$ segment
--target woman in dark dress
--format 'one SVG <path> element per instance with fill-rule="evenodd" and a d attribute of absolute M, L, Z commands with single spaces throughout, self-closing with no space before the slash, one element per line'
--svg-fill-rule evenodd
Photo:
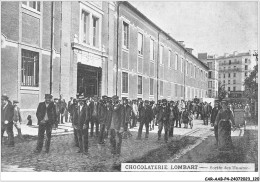
<path fill-rule="evenodd" d="M 227 102 L 225 101 L 221 101 L 222 109 L 220 109 L 216 117 L 215 123 L 215 127 L 216 125 L 218 129 L 218 142 L 217 140 L 218 145 L 218 149 L 221 151 L 229 151 L 233 149 L 233 146 L 231 138 L 231 124 L 232 124 L 234 128 L 235 125 L 233 112 L 227 108 Z"/>

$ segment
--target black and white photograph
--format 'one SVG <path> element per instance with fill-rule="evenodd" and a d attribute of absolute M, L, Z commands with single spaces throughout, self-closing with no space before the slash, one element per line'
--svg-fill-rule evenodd
<path fill-rule="evenodd" d="M 258 79 L 259 1 L 73 1 L 1 1 L 1 175 L 2 180 L 79 180 L 136 180 L 161 181 L 165 180 L 178 181 L 259 181 L 258 158 Z"/>

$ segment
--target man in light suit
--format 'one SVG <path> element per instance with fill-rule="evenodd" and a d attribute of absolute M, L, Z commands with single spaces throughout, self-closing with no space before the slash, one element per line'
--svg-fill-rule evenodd
<path fill-rule="evenodd" d="M 45 94 L 45 101 L 40 103 L 39 103 L 36 114 L 38 121 L 39 128 L 38 129 L 38 138 L 36 150 L 33 152 L 38 153 L 40 153 L 42 149 L 43 146 L 44 134 L 46 130 L 46 135 L 47 137 L 45 143 L 46 154 L 47 153 L 49 153 L 51 139 L 52 127 L 54 123 L 55 123 L 57 118 L 55 105 L 54 104 L 52 101 L 52 95 L 50 94 Z"/>

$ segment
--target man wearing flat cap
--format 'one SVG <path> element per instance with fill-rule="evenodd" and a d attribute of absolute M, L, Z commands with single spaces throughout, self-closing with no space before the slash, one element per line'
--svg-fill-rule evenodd
<path fill-rule="evenodd" d="M 122 116 L 123 116 L 123 107 L 119 102 L 119 97 L 115 95 L 112 97 L 113 105 L 113 109 L 111 122 L 110 129 L 110 140 L 112 151 L 111 149 L 112 154 L 117 156 L 121 154 L 122 135 L 122 134 L 124 130 L 124 124 Z"/>
<path fill-rule="evenodd" d="M 95 136 L 98 137 L 99 135 L 99 128 L 98 113 L 99 102 L 98 101 L 98 97 L 95 95 L 93 98 L 93 102 L 90 103 L 91 118 L 91 122 L 90 137 L 93 137 L 94 126 L 95 124 Z"/>
<path fill-rule="evenodd" d="M 144 105 L 140 110 L 140 115 L 141 117 L 140 124 L 138 132 L 137 140 L 140 140 L 142 135 L 143 124 L 144 125 L 145 125 L 146 130 L 145 139 L 148 139 L 149 133 L 149 125 L 153 118 L 153 114 L 152 109 L 149 104 L 149 101 L 147 100 L 145 100 Z"/>
<path fill-rule="evenodd" d="M 99 140 L 99 144 L 104 144 L 105 131 L 106 125 L 106 111 L 107 107 L 106 109 L 107 96 L 105 95 L 103 95 L 101 100 L 100 101 L 98 109 L 98 117 L 100 125 Z"/>
<path fill-rule="evenodd" d="M 161 138 L 161 134 L 163 127 L 165 132 L 164 136 L 164 139 L 166 143 L 168 142 L 169 128 L 169 110 L 167 106 L 167 100 L 165 99 L 162 100 L 162 105 L 159 110 L 158 123 L 159 124 L 158 131 L 158 140 L 162 139 Z"/>
<path fill-rule="evenodd" d="M 8 96 L 4 95 L 2 95 L 1 100 L 2 104 L 1 105 L 1 140 L 3 140 L 3 136 L 5 131 L 7 132 L 8 138 L 8 145 L 9 147 L 13 147 L 14 145 L 14 141 L 13 124 L 13 118 L 14 112 L 12 104 L 11 104 L 7 101 L 9 100 Z"/>
<path fill-rule="evenodd" d="M 39 128 L 38 129 L 38 137 L 36 150 L 33 152 L 38 153 L 40 153 L 42 149 L 44 140 L 44 135 L 46 131 L 46 137 L 45 145 L 46 153 L 49 153 L 50 146 L 51 140 L 52 127 L 54 123 L 55 123 L 57 118 L 56 109 L 54 104 L 52 101 L 52 95 L 50 94 L 45 94 L 45 101 L 40 103 L 39 104 L 37 109 L 36 114 L 38 121 Z"/>

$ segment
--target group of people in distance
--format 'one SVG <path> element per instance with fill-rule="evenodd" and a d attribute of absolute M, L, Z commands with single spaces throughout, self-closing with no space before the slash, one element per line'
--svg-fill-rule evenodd
<path fill-rule="evenodd" d="M 88 155 L 89 143 L 89 137 L 95 137 L 100 145 L 105 144 L 108 138 L 111 148 L 111 153 L 116 156 L 120 155 L 121 151 L 122 140 L 133 136 L 129 129 L 138 127 L 137 141 L 142 139 L 143 126 L 145 129 L 145 139 L 149 139 L 149 131 L 154 130 L 158 125 L 158 141 L 160 141 L 163 128 L 164 130 L 164 142 L 168 142 L 169 137 L 173 137 L 174 132 L 174 128 L 181 127 L 182 123 L 186 129 L 193 126 L 193 120 L 199 119 L 203 120 L 203 125 L 208 125 L 209 119 L 214 130 L 218 146 L 220 150 L 228 150 L 233 147 L 231 139 L 231 126 L 235 126 L 233 111 L 228 105 L 226 101 L 219 103 L 216 102 L 212 109 L 211 103 L 202 102 L 196 97 L 191 101 L 168 101 L 165 99 L 160 100 L 156 103 L 152 101 L 137 99 L 130 100 L 126 98 L 119 100 L 118 96 L 109 97 L 104 95 L 100 98 L 96 96 L 87 98 L 80 96 L 71 99 L 67 105 L 61 103 L 62 99 L 55 99 L 49 94 L 45 94 L 45 101 L 39 104 L 36 113 L 38 121 L 38 139 L 36 148 L 34 152 L 38 153 L 42 151 L 44 140 L 45 131 L 46 133 L 45 151 L 47 154 L 50 150 L 51 134 L 53 128 L 57 128 L 58 124 L 62 122 L 63 113 L 67 110 L 68 114 L 68 121 L 72 122 L 72 126 L 74 131 L 74 138 L 75 146 L 79 148 L 78 153 Z M 7 96 L 2 96 L 2 135 L 7 130 L 9 141 L 9 145 L 14 146 L 13 135 L 11 127 L 19 119 L 16 107 L 10 104 Z M 9 116 L 9 112 L 16 113 Z"/>

